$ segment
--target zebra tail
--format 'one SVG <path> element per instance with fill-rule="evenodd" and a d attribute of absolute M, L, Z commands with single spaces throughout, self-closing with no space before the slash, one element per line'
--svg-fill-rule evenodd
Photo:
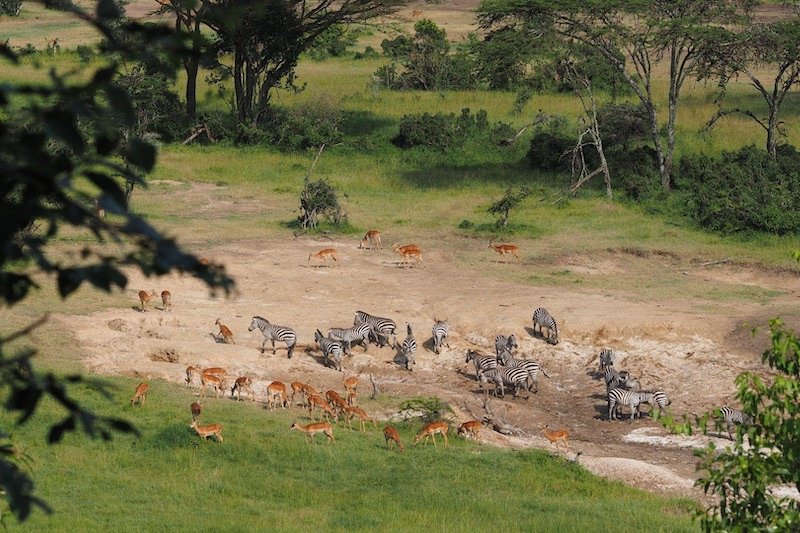
<path fill-rule="evenodd" d="M 550 375 L 545 371 L 543 367 L 540 367 L 540 371 L 541 371 L 543 375 L 549 379 L 550 377 Z"/>

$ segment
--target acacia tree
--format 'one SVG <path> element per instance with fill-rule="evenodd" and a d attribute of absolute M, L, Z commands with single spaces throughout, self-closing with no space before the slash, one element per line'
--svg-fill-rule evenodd
<path fill-rule="evenodd" d="M 736 19 L 735 3 L 724 0 L 523 0 L 512 2 L 501 0 L 484 0 L 478 10 L 479 23 L 484 30 L 510 29 L 536 35 L 543 39 L 554 36 L 583 43 L 599 52 L 601 56 L 618 70 L 646 110 L 649 118 L 651 140 L 657 155 L 662 188 L 670 191 L 678 105 L 681 90 L 688 77 L 698 74 L 704 49 L 714 45 L 725 33 L 721 26 Z M 666 145 L 662 140 L 653 85 L 653 69 L 663 58 L 668 62 L 668 114 L 666 126 Z"/>
<path fill-rule="evenodd" d="M 155 166 L 156 147 L 135 135 L 124 140 L 125 133 L 133 128 L 136 118 L 130 95 L 115 82 L 119 66 L 115 59 L 140 60 L 168 71 L 171 65 L 162 58 L 182 51 L 170 28 L 141 24 L 128 20 L 119 23 L 122 14 L 113 0 L 100 0 L 93 15 L 73 6 L 66 9 L 76 18 L 101 33 L 109 62 L 89 72 L 51 70 L 46 82 L 31 83 L 11 81 L 0 84 L 0 306 L 12 307 L 23 301 L 41 278 L 55 278 L 58 294 L 65 299 L 85 283 L 106 291 L 127 286 L 124 268 L 133 267 L 148 275 L 161 275 L 176 269 L 193 273 L 213 288 L 232 289 L 232 281 L 221 266 L 201 264 L 198 258 L 182 251 L 177 243 L 128 210 L 118 176 L 144 185 L 141 176 Z M 54 444 L 67 432 L 78 431 L 108 440 L 115 431 L 136 432 L 125 420 L 95 415 L 70 396 L 68 384 L 87 380 L 79 376 L 61 377 L 35 369 L 33 348 L 10 353 L 7 344 L 28 334 L 41 320 L 19 331 L 0 335 L 0 392 L 2 409 L 18 415 L 17 424 L 33 417 L 41 399 L 50 397 L 65 410 L 64 418 L 52 425 L 46 439 Z M 46 503 L 34 495 L 34 484 L 5 428 L 0 428 L 0 492 L 17 520 L 26 519 L 34 507 L 49 510 Z M 53 243 L 65 226 L 94 236 L 94 244 L 86 244 L 76 256 L 62 254 Z M 7 44 L 0 44 L 0 60 L 14 67 L 19 59 Z M 108 396 L 102 384 L 90 379 L 89 385 Z M 98 205 L 112 216 L 100 217 L 94 206 Z"/>

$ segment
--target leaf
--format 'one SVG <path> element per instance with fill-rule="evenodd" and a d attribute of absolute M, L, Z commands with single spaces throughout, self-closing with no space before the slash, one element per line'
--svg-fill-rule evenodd
<path fill-rule="evenodd" d="M 64 110 L 52 109 L 47 112 L 43 116 L 45 131 L 52 137 L 60 140 L 67 144 L 77 155 L 82 155 L 85 145 L 84 139 L 77 126 L 77 118 L 71 113 Z"/>
<path fill-rule="evenodd" d="M 57 280 L 59 293 L 62 298 L 65 298 L 73 292 L 78 289 L 85 279 L 86 275 L 83 268 L 66 268 L 59 271 Z"/>
<path fill-rule="evenodd" d="M 116 85 L 110 85 L 105 88 L 105 92 L 111 107 L 115 113 L 119 114 L 122 121 L 122 125 L 128 127 L 134 127 L 136 120 L 136 115 L 129 95 L 127 91 Z"/>
<path fill-rule="evenodd" d="M 51 426 L 48 436 L 48 443 L 51 444 L 58 442 L 63 438 L 63 434 L 68 431 L 74 431 L 76 427 L 74 415 L 70 415 L 59 423 Z"/>
<path fill-rule="evenodd" d="M 130 144 L 126 153 L 126 159 L 132 164 L 147 172 L 151 171 L 155 164 L 156 158 L 156 150 L 154 146 L 139 139 L 134 139 Z"/>
<path fill-rule="evenodd" d="M 10 272 L 0 272 L 0 296 L 7 304 L 12 305 L 22 300 L 27 296 L 28 292 L 31 287 L 39 287 L 26 275 L 18 274 Z"/>
<path fill-rule="evenodd" d="M 86 177 L 100 189 L 104 195 L 109 197 L 119 205 L 124 205 L 125 201 L 124 197 L 124 193 L 118 183 L 107 174 L 95 172 L 87 172 Z"/>
<path fill-rule="evenodd" d="M 101 19 L 117 19 L 121 17 L 121 13 L 115 1 L 113 0 L 99 0 L 97 6 L 96 15 Z"/>

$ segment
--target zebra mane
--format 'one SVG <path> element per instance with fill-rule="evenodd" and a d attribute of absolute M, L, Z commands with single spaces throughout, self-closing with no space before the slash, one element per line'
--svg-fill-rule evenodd
<path fill-rule="evenodd" d="M 261 320 L 261 321 L 269 323 L 270 322 L 266 319 L 260 316 L 256 316 L 258 315 L 254 316 L 253 315 L 253 319 Z"/>

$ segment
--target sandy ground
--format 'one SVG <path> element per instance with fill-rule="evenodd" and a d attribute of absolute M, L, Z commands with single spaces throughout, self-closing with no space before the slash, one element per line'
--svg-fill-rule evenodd
<path fill-rule="evenodd" d="M 61 315 L 59 319 L 76 334 L 90 371 L 101 375 L 118 374 L 183 383 L 186 365 L 223 366 L 233 376 L 252 376 L 259 399 L 270 381 L 308 381 L 317 387 L 342 389 L 342 375 L 360 375 L 362 391 L 369 388 L 369 374 L 382 383 L 382 392 L 401 398 L 435 394 L 452 405 L 460 422 L 482 413 L 482 395 L 471 364 L 464 363 L 467 348 L 492 353 L 495 335 L 514 333 L 520 341 L 519 354 L 540 362 L 551 378 L 540 377 L 540 391 L 529 398 L 492 399 L 491 407 L 525 432 L 526 437 L 506 437 L 486 429 L 480 439 L 499 446 L 553 448 L 540 433 L 545 424 L 570 430 L 570 450 L 562 454 L 579 462 L 595 473 L 653 491 L 700 496 L 692 486 L 696 476 L 691 448 L 706 443 L 670 436 L 652 419 L 606 422 L 605 388 L 597 371 L 597 354 L 608 345 L 618 351 L 618 367 L 634 373 L 646 389 L 661 388 L 672 397 L 671 413 L 697 413 L 733 401 L 735 375 L 745 370 L 758 369 L 766 338 L 750 338 L 749 329 L 785 309 L 797 309 L 798 277 L 721 264 L 685 272 L 703 279 L 723 280 L 782 291 L 769 304 L 736 302 L 721 313 L 677 296 L 659 303 L 631 297 L 625 292 L 559 289 L 517 284 L 486 276 L 486 269 L 532 269 L 531 264 L 499 263 L 485 244 L 475 240 L 423 242 L 425 268 L 400 268 L 399 256 L 388 250 L 359 250 L 357 237 L 329 240 L 302 236 L 296 239 L 247 241 L 199 253 L 225 264 L 238 283 L 238 294 L 229 299 L 216 299 L 195 279 L 176 275 L 151 281 L 132 273 L 128 307 L 104 310 L 90 317 Z M 420 346 L 415 370 L 410 373 L 395 362 L 396 352 L 388 347 L 354 348 L 343 373 L 324 367 L 313 339 L 315 329 L 350 326 L 356 309 L 395 319 L 402 339 L 406 322 L 412 323 Z M 261 315 L 274 323 L 293 327 L 300 337 L 293 359 L 287 359 L 285 345 L 278 343 L 277 354 L 259 352 L 263 336 L 248 329 L 252 315 Z M 648 260 L 610 253 L 605 257 L 568 258 L 571 269 L 582 264 L 612 276 L 653 267 Z M 538 306 L 546 306 L 559 322 L 561 342 L 555 347 L 532 335 L 531 312 Z M 160 303 L 141 313 L 136 291 L 153 288 L 173 292 L 173 310 L 162 312 Z M 434 317 L 448 320 L 452 328 L 448 347 L 438 356 L 431 351 L 431 329 Z M 340 266 L 315 266 L 307 261 L 309 254 L 327 246 L 339 249 Z M 457 256 L 468 245 L 486 254 L 477 267 L 464 266 Z M 215 339 L 217 317 L 233 331 L 236 345 L 220 344 Z"/>

